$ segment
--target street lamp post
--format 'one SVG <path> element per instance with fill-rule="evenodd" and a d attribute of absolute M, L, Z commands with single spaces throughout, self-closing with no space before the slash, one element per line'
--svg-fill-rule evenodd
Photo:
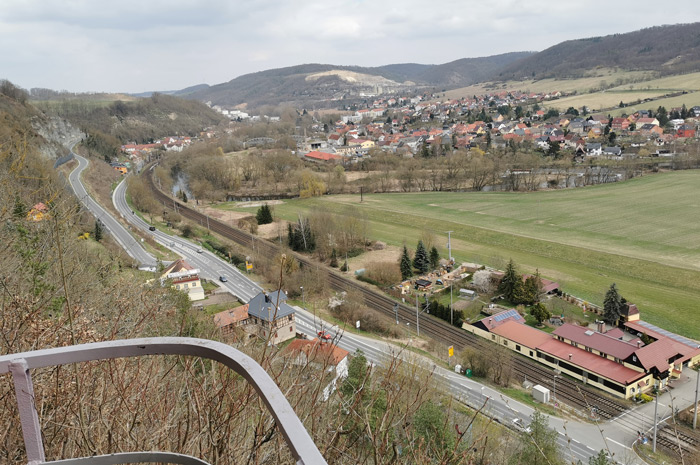
<path fill-rule="evenodd" d="M 300 288 L 302 296 L 302 306 L 305 310 L 305 301 L 304 290 L 303 286 L 300 286 Z"/>
<path fill-rule="evenodd" d="M 453 320 L 453 283 L 451 280 L 450 287 L 450 318 L 451 325 L 454 325 Z"/>
<path fill-rule="evenodd" d="M 397 326 L 399 324 L 398 313 L 398 303 L 394 303 L 394 309 L 396 321 Z"/>

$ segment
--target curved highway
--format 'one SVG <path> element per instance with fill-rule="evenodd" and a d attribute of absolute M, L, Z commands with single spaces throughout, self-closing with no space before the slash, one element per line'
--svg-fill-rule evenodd
<path fill-rule="evenodd" d="M 143 266 L 155 267 L 157 262 L 156 258 L 149 254 L 145 250 L 126 228 L 93 199 L 89 195 L 86 190 L 81 181 L 81 174 L 87 168 L 89 161 L 71 151 L 78 162 L 78 167 L 71 172 L 68 177 L 69 184 L 80 201 L 104 226 L 104 227 L 127 253 L 131 257 Z"/>

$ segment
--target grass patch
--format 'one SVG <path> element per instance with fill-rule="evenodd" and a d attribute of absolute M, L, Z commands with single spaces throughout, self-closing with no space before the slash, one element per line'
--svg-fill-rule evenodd
<path fill-rule="evenodd" d="M 224 303 L 215 304 L 209 305 L 205 305 L 203 308 L 205 314 L 209 315 L 213 315 L 220 312 L 233 308 L 237 307 L 241 304 L 237 302 L 226 302 Z"/>
<path fill-rule="evenodd" d="M 507 396 L 522 403 L 530 406 L 546 414 L 553 416 L 559 416 L 558 411 L 551 406 L 535 401 L 529 393 L 521 389 L 515 388 L 501 388 L 500 391 Z"/>
<path fill-rule="evenodd" d="M 366 216 L 371 237 L 396 246 L 417 241 L 423 229 L 433 232 L 439 245 L 446 242 L 445 230 L 452 230 L 453 255 L 457 261 L 479 262 L 503 269 L 511 257 L 523 272 L 541 271 L 542 276 L 559 282 L 564 291 L 601 306 L 605 291 L 614 281 L 626 299 L 638 305 L 645 320 L 693 338 L 700 338 L 700 327 L 686 324 L 696 318 L 695 302 L 700 301 L 700 231 L 696 222 L 700 187 L 696 170 L 647 176 L 622 183 L 567 190 L 526 193 L 421 193 L 365 195 L 361 204 L 358 196 L 343 195 L 309 199 L 296 199 L 274 206 L 277 217 L 294 220 L 300 211 L 307 214 L 319 208 L 340 212 L 348 205 L 354 205 Z"/>

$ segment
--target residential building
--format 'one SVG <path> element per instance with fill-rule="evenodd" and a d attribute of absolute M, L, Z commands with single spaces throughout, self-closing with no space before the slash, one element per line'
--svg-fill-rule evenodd
<path fill-rule="evenodd" d="M 201 300 L 205 298 L 204 291 L 202 287 L 199 275 L 200 270 L 193 267 L 183 259 L 179 259 L 167 267 L 161 275 L 161 284 L 170 279 L 173 288 L 186 292 L 192 301 Z"/>

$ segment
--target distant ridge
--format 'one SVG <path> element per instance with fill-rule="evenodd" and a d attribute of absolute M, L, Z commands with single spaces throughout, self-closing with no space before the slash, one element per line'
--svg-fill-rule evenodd
<path fill-rule="evenodd" d="M 566 78 L 582 77 L 586 71 L 598 67 L 631 70 L 653 70 L 663 74 L 677 74 L 700 70 L 700 22 L 691 24 L 669 25 L 648 28 L 628 33 L 566 41 L 517 62 L 511 63 L 498 76 L 499 80 L 521 79 Z"/>
<path fill-rule="evenodd" d="M 287 102 L 295 104 L 301 104 L 339 98 L 354 93 L 360 88 L 395 86 L 432 87 L 437 89 L 461 87 L 491 78 L 505 66 L 515 61 L 529 56 L 533 52 L 516 52 L 489 57 L 460 59 L 449 63 L 438 65 L 430 65 L 411 63 L 386 65 L 378 67 L 339 66 L 328 64 L 306 64 L 257 72 L 240 76 L 228 82 L 212 86 L 207 86 L 191 92 L 180 91 L 177 95 L 223 105 L 233 105 L 246 104 L 250 106 L 271 105 Z M 366 77 L 351 76 L 357 80 L 353 81 L 343 78 L 343 74 L 357 73 Z M 325 73 L 321 77 L 310 79 L 306 78 L 318 73 Z M 378 76 L 385 80 L 371 79 Z M 327 74 L 333 71 L 339 72 L 334 74 Z"/>

